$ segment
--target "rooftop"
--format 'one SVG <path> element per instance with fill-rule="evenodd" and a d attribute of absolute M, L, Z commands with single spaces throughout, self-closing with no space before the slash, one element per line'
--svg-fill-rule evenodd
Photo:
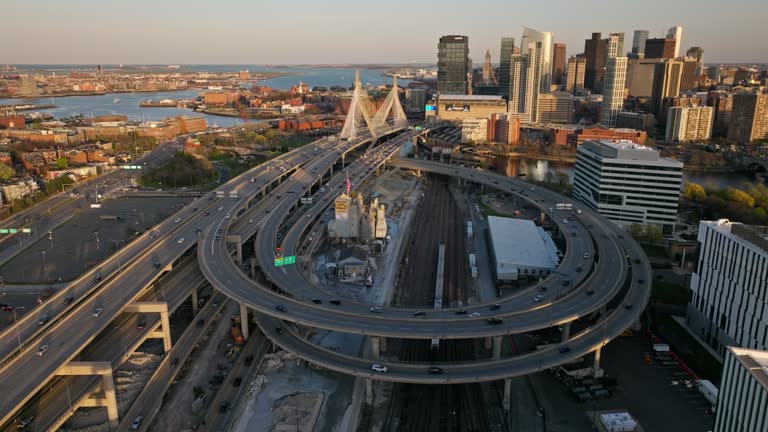
<path fill-rule="evenodd" d="M 501 101 L 503 97 L 495 95 L 465 95 L 448 94 L 444 95 L 439 95 L 438 100 L 443 101 L 450 100 L 473 101 Z"/>
<path fill-rule="evenodd" d="M 626 150 L 649 151 L 657 151 L 650 147 L 638 144 L 632 141 L 626 140 L 598 140 L 600 144 L 612 147 L 618 150 Z M 617 131 L 632 132 L 637 132 L 632 129 L 614 129 Z"/>
<path fill-rule="evenodd" d="M 740 362 L 743 367 L 748 370 L 758 383 L 768 390 L 768 351 L 764 351 L 737 347 L 728 347 L 728 350 L 732 353 L 736 360 Z"/>
<path fill-rule="evenodd" d="M 545 269 L 554 269 L 557 264 L 556 257 L 548 248 L 542 235 L 547 236 L 546 232 L 542 234 L 533 221 L 522 219 L 517 219 L 489 216 L 488 222 L 497 265 L 501 268 L 505 265 L 533 267 Z"/>

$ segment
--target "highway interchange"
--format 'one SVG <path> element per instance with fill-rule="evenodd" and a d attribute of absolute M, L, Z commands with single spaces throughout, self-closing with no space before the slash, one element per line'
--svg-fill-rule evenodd
<path fill-rule="evenodd" d="M 278 231 L 291 211 L 301 212 L 281 243 L 284 255 L 293 254 L 310 227 L 322 219 L 348 177 L 357 186 L 398 152 L 401 142 L 415 133 L 407 130 L 402 136 L 375 147 L 340 172 L 330 173 L 345 152 L 368 141 L 365 137 L 354 142 L 321 140 L 264 164 L 218 188 L 226 192 L 236 192 L 236 199 L 211 194 L 190 204 L 157 227 L 157 238 L 145 235 L 122 248 L 122 265 L 116 264 L 115 255 L 50 298 L 52 323 L 41 327 L 31 313 L 20 322 L 19 333 L 5 331 L 1 336 L 0 386 L 9 389 L 0 405 L 5 424 L 21 405 L 41 389 L 59 367 L 75 358 L 83 347 L 93 340 L 126 305 L 135 301 L 200 239 L 196 254 L 203 274 L 216 289 L 254 310 L 264 333 L 280 346 L 313 363 L 342 372 L 380 380 L 422 383 L 458 383 L 502 379 L 551 367 L 594 351 L 637 321 L 650 295 L 650 266 L 638 245 L 610 222 L 585 207 L 580 214 L 566 214 L 573 222 L 563 223 L 558 211 L 553 219 L 565 236 L 567 249 L 559 270 L 534 287 L 498 301 L 500 308 L 490 312 L 491 303 L 467 305 L 464 310 L 481 313 L 480 317 L 457 316 L 455 308 L 429 312 L 425 318 L 414 317 L 414 309 L 387 308 L 379 315 L 369 311 L 370 306 L 345 300 L 338 306 L 326 302 L 332 295 L 308 283 L 296 266 L 273 268 Z M 499 358 L 467 364 L 441 364 L 443 375 L 426 374 L 429 365 L 387 362 L 388 373 L 372 372 L 371 364 L 380 360 L 347 356 L 313 345 L 299 336 L 288 322 L 351 333 L 385 337 L 420 338 L 465 338 L 509 335 L 564 324 L 596 311 L 618 295 L 626 280 L 630 280 L 620 307 L 603 315 L 598 323 L 561 344 L 523 356 Z M 558 203 L 571 202 L 559 195 L 515 179 L 441 163 L 405 159 L 393 161 L 397 167 L 452 176 L 518 195 L 544 211 Z M 256 258 L 262 271 L 278 291 L 248 278 L 231 258 L 231 241 L 243 241 L 256 234 Z M 549 287 L 545 301 L 538 304 L 531 299 L 540 284 Z M 48 344 L 51 348 L 42 358 L 34 353 L 39 344 Z M 312 196 L 315 205 L 297 205 L 301 196 Z M 493 315 L 505 320 L 493 326 L 486 320 Z M 78 300 L 63 308 L 64 299 L 71 296 Z M 16 340 L 20 334 L 24 347 L 19 355 Z M 320 306 L 309 301 L 317 296 L 325 300 Z M 100 317 L 91 316 L 96 307 L 104 308 Z M 576 266 L 585 266 L 584 273 L 575 273 Z M 569 352 L 561 353 L 560 346 L 568 346 Z M 599 258 L 596 262 L 590 258 L 596 251 Z M 131 413 L 142 408 L 134 404 Z M 277 311 L 278 304 L 288 311 Z"/>

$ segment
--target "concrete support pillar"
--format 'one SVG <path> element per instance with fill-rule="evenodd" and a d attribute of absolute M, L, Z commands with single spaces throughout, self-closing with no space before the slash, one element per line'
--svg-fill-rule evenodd
<path fill-rule="evenodd" d="M 369 379 L 366 379 L 366 403 L 369 405 L 373 405 L 374 394 L 373 393 L 373 380 Z"/>
<path fill-rule="evenodd" d="M 379 346 L 380 344 L 380 351 L 382 352 L 386 352 L 387 350 L 387 338 L 382 336 L 382 337 L 378 338 L 380 339 Z"/>
<path fill-rule="evenodd" d="M 343 155 L 342 153 L 341 162 L 341 168 L 343 171 L 345 163 L 345 159 L 346 153 L 344 153 Z"/>
<path fill-rule="evenodd" d="M 597 377 L 602 376 L 602 371 L 600 368 L 601 348 L 603 347 L 599 347 L 594 351 L 593 372 L 594 376 Z"/>
<path fill-rule="evenodd" d="M 198 304 L 199 299 L 198 298 L 198 291 L 196 287 L 192 289 L 191 300 L 192 298 L 192 305 L 193 315 L 197 314 L 199 309 Z"/>
<path fill-rule="evenodd" d="M 246 304 L 242 303 L 240 304 L 241 326 L 242 334 L 244 339 L 247 340 L 249 337 L 249 330 L 248 309 Z"/>
<path fill-rule="evenodd" d="M 172 343 L 170 331 L 170 326 L 169 315 L 166 302 L 165 306 L 166 306 L 165 310 L 160 312 L 161 324 L 162 328 L 163 338 L 164 352 L 166 353 L 170 351 L 172 347 Z"/>
<path fill-rule="evenodd" d="M 503 406 L 504 411 L 508 411 L 510 410 L 511 400 L 510 402 L 511 396 L 511 379 L 505 379 L 504 382 Z"/>
<path fill-rule="evenodd" d="M 500 360 L 501 358 L 501 345 L 503 338 L 502 336 L 494 336 L 493 339 L 493 359 L 496 360 Z"/>
<path fill-rule="evenodd" d="M 256 271 L 258 264 L 258 262 L 256 258 L 252 258 L 251 260 L 250 267 L 250 278 L 255 280 L 256 278 Z"/>
<path fill-rule="evenodd" d="M 380 358 L 380 337 L 376 336 L 372 336 L 371 339 L 371 344 L 372 354 L 373 358 L 378 359 Z"/>
<path fill-rule="evenodd" d="M 492 349 L 492 338 L 490 337 L 485 337 L 484 340 L 484 348 L 485 350 L 489 350 Z"/>
<path fill-rule="evenodd" d="M 330 168 L 330 177 L 332 178 L 334 174 L 333 173 L 333 164 Z"/>
<path fill-rule="evenodd" d="M 561 338 L 561 342 L 565 342 L 569 340 L 570 336 L 570 330 L 571 324 L 570 322 L 565 324 L 564 323 Z"/>
<path fill-rule="evenodd" d="M 110 373 L 103 375 L 103 387 L 107 404 L 106 404 L 108 420 L 110 429 L 115 430 L 119 425 L 119 416 L 116 395 L 114 382 L 112 373 Z"/>
<path fill-rule="evenodd" d="M 235 243 L 236 247 L 236 262 L 238 265 L 242 265 L 243 261 L 243 256 L 242 245 L 239 241 Z"/>

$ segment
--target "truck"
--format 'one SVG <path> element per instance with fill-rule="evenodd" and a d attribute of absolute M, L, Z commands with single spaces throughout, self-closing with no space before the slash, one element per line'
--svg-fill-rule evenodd
<path fill-rule="evenodd" d="M 115 221 L 117 220 L 121 220 L 121 217 L 113 215 L 100 215 L 99 218 L 101 220 L 111 220 Z"/>
<path fill-rule="evenodd" d="M 90 208 L 97 209 L 101 208 L 101 203 L 92 203 L 91 205 L 90 203 Z"/>
<path fill-rule="evenodd" d="M 469 264 L 470 268 L 476 266 L 476 258 L 475 254 L 469 254 L 468 256 Z"/>
<path fill-rule="evenodd" d="M 697 389 L 705 398 L 711 404 L 712 412 L 714 412 L 717 405 L 718 396 L 719 392 L 718 388 L 709 380 L 699 380 L 697 383 Z"/>
<path fill-rule="evenodd" d="M 468 221 L 467 224 L 466 233 L 467 231 L 467 237 L 468 239 L 472 239 L 473 237 L 473 225 L 471 221 Z"/>
<path fill-rule="evenodd" d="M 669 352 L 670 348 L 668 344 L 660 343 L 655 343 L 657 344 L 653 344 L 653 350 L 658 353 L 661 352 Z"/>

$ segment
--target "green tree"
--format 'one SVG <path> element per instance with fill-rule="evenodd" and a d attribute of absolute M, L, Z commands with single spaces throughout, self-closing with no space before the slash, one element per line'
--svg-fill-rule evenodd
<path fill-rule="evenodd" d="M 5 181 L 9 179 L 15 175 L 15 170 L 9 166 L 4 164 L 0 164 L 0 181 Z"/>
<path fill-rule="evenodd" d="M 634 239 L 639 241 L 645 238 L 645 234 L 643 226 L 644 225 L 638 224 L 632 224 L 627 227 L 627 230 Z"/>
<path fill-rule="evenodd" d="M 58 169 L 62 170 L 67 168 L 69 163 L 68 159 L 64 158 L 65 157 L 61 157 L 56 160 L 56 165 Z"/>
<path fill-rule="evenodd" d="M 264 135 L 258 134 L 256 134 L 253 140 L 254 143 L 259 146 L 263 146 L 266 145 L 268 140 L 267 139 Z"/>
<path fill-rule="evenodd" d="M 275 140 L 279 135 L 279 133 L 274 129 L 268 129 L 264 134 L 265 137 L 270 144 L 274 142 Z"/>
<path fill-rule="evenodd" d="M 728 188 L 726 191 L 726 198 L 730 201 L 742 204 L 750 207 L 754 207 L 755 199 L 745 192 L 741 190 L 733 188 Z"/>
<path fill-rule="evenodd" d="M 644 229 L 644 236 L 651 246 L 655 245 L 657 243 L 661 242 L 662 238 L 662 230 L 658 226 L 654 225 L 646 225 Z"/>
<path fill-rule="evenodd" d="M 683 197 L 691 201 L 701 201 L 706 199 L 707 195 L 704 189 L 701 185 L 695 183 L 689 182 L 684 185 L 682 192 Z"/>

